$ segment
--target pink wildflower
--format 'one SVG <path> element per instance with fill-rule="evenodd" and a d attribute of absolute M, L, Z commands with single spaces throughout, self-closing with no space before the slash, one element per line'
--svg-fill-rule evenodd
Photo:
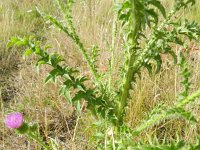
<path fill-rule="evenodd" d="M 13 113 L 6 115 L 5 122 L 6 126 L 9 128 L 17 129 L 21 127 L 23 123 L 23 117 L 22 113 L 16 112 L 14 113 Z"/>

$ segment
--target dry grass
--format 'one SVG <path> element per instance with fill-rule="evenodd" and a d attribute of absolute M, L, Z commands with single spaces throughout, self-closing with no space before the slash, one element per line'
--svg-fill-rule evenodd
<path fill-rule="evenodd" d="M 59 53 L 65 58 L 70 66 L 79 66 L 82 73 L 87 72 L 86 66 L 76 48 L 66 36 L 53 28 L 49 29 L 43 22 L 34 10 L 34 4 L 36 4 L 41 8 L 46 11 L 59 16 L 56 6 L 48 0 L 8 0 L 6 1 L 0 1 L 0 39 L 2 42 L 0 46 L 0 87 L 1 93 L 9 86 L 13 87 L 16 91 L 11 90 L 15 96 L 9 99 L 9 102 L 5 102 L 1 97 L 1 106 L 0 113 L 1 117 L 0 122 L 1 129 L 0 130 L 0 149 L 4 149 L 8 150 L 15 149 L 23 150 L 28 149 L 39 149 L 34 142 L 29 143 L 26 138 L 18 136 L 12 131 L 5 128 L 3 121 L 4 114 L 11 111 L 22 111 L 26 116 L 28 121 L 37 123 L 40 127 L 38 131 L 50 143 L 49 137 L 57 139 L 61 149 L 92 149 L 92 144 L 87 141 L 92 133 L 83 130 L 94 120 L 87 114 L 80 119 L 73 115 L 73 108 L 66 102 L 64 98 L 57 96 L 58 85 L 50 84 L 44 85 L 43 81 L 47 73 L 49 68 L 42 68 L 38 74 L 34 66 L 34 58 L 23 61 L 21 57 L 22 49 L 6 49 L 6 43 L 10 36 L 19 35 L 28 35 L 32 34 L 43 40 L 44 43 L 48 43 Z M 157 76 L 148 77 L 145 70 L 142 75 L 142 80 L 138 80 L 133 95 L 134 99 L 129 108 L 127 119 L 130 125 L 134 126 L 138 124 L 140 120 L 146 116 L 147 112 L 159 103 L 163 102 L 169 105 L 173 103 L 181 89 L 179 83 L 180 79 L 178 75 L 178 68 L 175 68 L 171 60 L 166 60 L 162 70 Z M 112 15 L 111 0 L 79 0 L 76 4 L 74 11 L 75 24 L 78 32 L 85 46 L 89 49 L 91 45 L 99 45 L 101 52 L 100 60 L 99 64 L 100 68 L 104 68 L 108 58 L 107 49 L 107 41 L 110 41 L 110 33 L 112 22 Z M 174 122 L 166 121 L 164 125 L 159 125 L 147 132 L 149 136 L 156 136 L 162 140 L 165 135 L 159 134 L 164 130 L 170 130 L 170 134 L 166 135 L 169 138 L 176 138 L 176 132 L 188 141 L 193 141 L 194 137 L 200 132 L 200 124 L 195 128 L 189 128 L 184 121 L 179 120 Z M 195 61 L 191 61 L 193 88 L 194 90 L 200 87 L 200 81 L 199 62 L 200 58 L 195 53 Z M 200 20 L 200 15 L 198 15 L 198 7 L 200 3 L 199 1 L 196 7 L 192 10 L 186 16 L 195 19 Z M 194 113 L 199 120 L 200 107 L 195 107 L 200 105 L 199 103 L 195 103 L 187 107 L 189 109 L 195 106 Z M 148 136 L 143 137 L 144 142 L 148 140 Z M 31 14 L 26 12 L 33 9 Z M 166 3 L 167 7 L 171 5 Z M 185 16 L 185 11 L 182 15 Z M 160 137 L 157 135 L 163 135 Z"/>

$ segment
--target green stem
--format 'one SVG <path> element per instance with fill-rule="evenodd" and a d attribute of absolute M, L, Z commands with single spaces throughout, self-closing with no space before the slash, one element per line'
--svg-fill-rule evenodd
<path fill-rule="evenodd" d="M 132 48 L 130 48 L 129 60 L 128 65 L 128 69 L 125 77 L 124 82 L 122 89 L 122 94 L 121 92 L 119 107 L 117 116 L 118 118 L 119 125 L 123 123 L 123 118 L 125 109 L 124 109 L 127 104 L 127 100 L 129 95 L 129 91 L 131 87 L 131 82 L 133 81 L 133 77 L 135 70 L 134 71 L 133 66 L 135 59 L 136 52 L 137 40 L 140 24 L 140 23 L 139 19 L 137 15 L 136 0 L 130 0 L 132 5 L 132 13 L 131 20 L 130 29 L 132 32 Z"/>
<path fill-rule="evenodd" d="M 109 83 L 108 82 L 109 86 L 108 85 L 109 89 L 110 90 L 111 90 L 111 86 L 113 75 L 113 69 L 115 57 L 114 58 L 115 48 L 115 43 L 116 45 L 115 41 L 117 32 L 117 19 L 118 17 L 115 13 L 113 23 L 112 35 L 112 39 L 111 50 L 110 49 L 111 53 L 110 68 Z"/>
<path fill-rule="evenodd" d="M 142 64 L 143 60 L 148 58 L 148 54 L 149 48 L 155 42 L 151 42 L 154 37 L 154 31 L 153 34 L 152 33 L 150 37 L 152 37 L 147 45 L 145 49 L 143 49 L 139 55 L 138 55 L 136 59 L 135 54 L 137 42 L 137 34 L 139 29 L 140 23 L 139 19 L 137 16 L 135 5 L 136 4 L 136 0 L 130 0 L 130 1 L 132 5 L 132 27 L 133 34 L 132 41 L 133 48 L 130 51 L 130 53 L 128 65 L 128 70 L 124 80 L 123 80 L 124 82 L 120 99 L 119 108 L 117 111 L 119 122 L 121 123 L 123 122 L 124 108 L 127 104 L 127 100 L 131 86 L 131 81 L 133 81 L 134 73 L 135 75 L 136 71 L 140 69 Z M 163 22 L 161 24 L 158 29 L 158 30 L 162 30 L 172 17 L 180 8 L 174 7 Z M 155 40 L 156 42 L 156 39 Z"/>
<path fill-rule="evenodd" d="M 79 37 L 78 34 L 77 34 L 74 26 L 72 20 L 70 6 L 71 8 L 71 4 L 68 5 L 70 5 L 69 8 L 66 9 L 63 5 L 61 1 L 62 0 L 57 0 L 59 6 L 65 18 L 70 30 L 72 37 L 70 36 L 75 43 L 78 47 L 81 52 L 82 55 L 84 59 L 87 63 L 90 70 L 91 71 L 94 78 L 97 84 L 99 84 L 99 75 L 98 75 L 96 70 L 92 64 L 92 62 L 91 62 L 89 57 L 84 47 L 82 42 L 81 42 Z M 70 3 L 72 3 L 71 1 Z"/>
<path fill-rule="evenodd" d="M 52 150 L 43 142 L 45 141 L 43 141 L 36 135 L 35 135 L 31 132 L 27 132 L 28 137 L 31 138 L 31 139 L 36 141 L 39 145 L 47 150 Z"/>

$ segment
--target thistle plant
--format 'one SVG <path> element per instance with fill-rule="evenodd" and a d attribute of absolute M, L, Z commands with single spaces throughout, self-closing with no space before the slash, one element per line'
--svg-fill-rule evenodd
<path fill-rule="evenodd" d="M 47 150 L 51 150 L 50 149 L 45 143 L 42 139 L 43 138 L 39 136 L 36 131 L 37 127 L 34 125 L 30 125 L 26 123 L 25 123 L 23 114 L 19 112 L 15 112 L 13 113 L 7 114 L 5 118 L 5 123 L 6 127 L 11 128 L 9 129 L 14 129 L 16 130 L 18 134 L 25 135 L 31 140 L 32 140 L 36 141 L 39 145 Z"/>
<path fill-rule="evenodd" d="M 61 76 L 62 82 L 60 89 L 59 94 L 64 96 L 76 109 L 80 115 L 81 111 L 80 102 L 85 100 L 87 109 L 91 111 L 94 116 L 102 118 L 102 124 L 109 123 L 109 132 L 112 137 L 107 143 L 102 144 L 104 137 L 100 140 L 101 148 L 124 149 L 130 148 L 141 149 L 155 148 L 160 149 L 170 149 L 170 147 L 181 148 L 185 146 L 182 142 L 166 146 L 145 145 L 139 146 L 131 140 L 146 129 L 168 118 L 178 117 L 182 117 L 186 120 L 197 122 L 191 112 L 187 111 L 184 107 L 188 104 L 196 100 L 200 95 L 200 89 L 189 95 L 190 85 L 189 79 L 190 75 L 186 60 L 181 53 L 179 64 L 183 78 L 182 84 L 184 89 L 175 102 L 173 106 L 168 106 L 162 105 L 151 112 L 148 118 L 134 129 L 130 128 L 124 120 L 126 114 L 126 110 L 129 106 L 129 102 L 135 100 L 129 94 L 131 90 L 134 90 L 134 84 L 141 75 L 141 71 L 146 68 L 150 75 L 160 72 L 163 62 L 162 55 L 169 55 L 174 59 L 174 63 L 177 64 L 177 55 L 174 50 L 174 46 L 177 45 L 181 48 L 188 48 L 188 42 L 198 40 L 200 36 L 200 28 L 196 22 L 191 22 L 187 20 L 176 19 L 179 12 L 195 4 L 195 0 L 174 0 L 174 6 L 168 13 L 160 0 L 125 0 L 121 2 L 114 1 L 114 5 L 115 15 L 113 23 L 112 40 L 110 47 L 109 73 L 103 75 L 99 72 L 97 63 L 99 50 L 97 46 L 92 46 L 90 54 L 85 48 L 73 24 L 72 10 L 74 1 L 68 0 L 66 4 L 60 0 L 56 0 L 65 22 L 57 19 L 53 16 L 44 12 L 37 8 L 38 11 L 44 19 L 49 21 L 57 28 L 65 33 L 72 40 L 79 50 L 91 73 L 92 77 L 91 79 L 80 74 L 78 68 L 71 67 L 67 65 L 64 58 L 58 54 L 48 52 L 49 47 L 43 45 L 33 37 L 26 37 L 22 38 L 16 37 L 11 38 L 8 44 L 8 48 L 14 45 L 27 47 L 23 56 L 34 54 L 38 56 L 37 66 L 46 65 L 50 65 L 52 69 L 46 79 L 46 83 L 51 80 L 56 83 L 57 78 Z M 123 52 L 124 56 L 122 65 L 117 68 L 114 67 L 115 61 L 114 55 L 116 51 L 115 43 L 119 28 L 123 28 L 122 37 Z M 118 70 L 120 73 L 116 81 L 113 77 L 114 70 Z M 90 80 L 93 86 L 88 87 L 85 83 L 86 80 Z M 149 35 L 145 34 L 148 29 Z"/>

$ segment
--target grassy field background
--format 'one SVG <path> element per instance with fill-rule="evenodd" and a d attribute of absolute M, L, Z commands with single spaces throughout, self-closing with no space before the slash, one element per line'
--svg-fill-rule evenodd
<path fill-rule="evenodd" d="M 54 28 L 41 18 L 35 9 L 35 4 L 43 10 L 56 16 L 60 17 L 59 11 L 56 5 L 52 0 L 0 0 L 0 96 L 0 136 L 0 149 L 11 150 L 16 149 L 20 150 L 33 149 L 38 149 L 34 142 L 28 142 L 26 138 L 18 136 L 11 130 L 6 129 L 3 119 L 5 114 L 14 111 L 22 111 L 27 118 L 27 121 L 37 123 L 40 127 L 38 131 L 49 142 L 49 137 L 55 139 L 59 144 L 61 149 L 93 149 L 93 143 L 88 141 L 96 129 L 89 129 L 89 126 L 94 120 L 87 111 L 77 123 L 77 118 L 72 107 L 61 97 L 58 96 L 58 85 L 50 84 L 44 85 L 44 79 L 48 72 L 48 68 L 42 68 L 38 74 L 34 65 L 34 57 L 24 60 L 22 58 L 23 49 L 15 48 L 7 49 L 6 44 L 11 36 L 15 36 L 34 35 L 44 43 L 51 44 L 53 50 L 58 52 L 65 58 L 69 65 L 79 67 L 82 74 L 88 74 L 86 66 L 75 46 L 71 42 L 65 35 Z M 151 109 L 159 103 L 163 102 L 169 105 L 176 99 L 178 93 L 181 89 L 178 84 L 180 80 L 178 73 L 178 68 L 174 66 L 171 59 L 166 59 L 161 72 L 157 76 L 148 77 L 146 69 L 142 73 L 142 79 L 137 82 L 136 89 L 132 95 L 134 102 L 130 104 L 127 117 L 126 119 L 130 125 L 134 127 Z M 103 72 L 107 70 L 106 66 L 108 57 L 107 48 L 107 41 L 110 40 L 113 17 L 112 0 L 77 0 L 73 11 L 74 21 L 77 30 L 85 46 L 89 48 L 90 45 L 99 45 L 101 52 L 99 59 L 99 70 Z M 155 137 L 161 141 L 166 138 L 167 140 L 181 138 L 185 139 L 193 143 L 195 138 L 200 132 L 200 122 L 199 122 L 197 127 L 191 128 L 184 120 L 177 120 L 173 121 L 166 121 L 165 124 L 158 125 L 149 130 L 139 138 L 148 143 L 149 137 Z M 189 59 L 192 74 L 191 81 L 193 84 L 192 89 L 194 90 L 200 87 L 200 48 L 198 44 L 191 43 L 191 50 Z M 179 14 L 182 18 L 186 18 L 200 22 L 199 0 L 192 9 L 190 8 Z M 198 103 L 191 104 L 188 109 L 195 108 L 193 112 L 200 121 L 200 104 L 197 100 Z M 168 9 L 173 5 L 166 0 L 162 1 Z M 116 58 L 120 61 L 120 57 L 116 53 Z M 173 48 L 176 52 L 178 47 Z M 120 54 L 120 44 L 118 52 Z M 165 135 L 166 131 L 168 131 L 168 135 Z"/>

